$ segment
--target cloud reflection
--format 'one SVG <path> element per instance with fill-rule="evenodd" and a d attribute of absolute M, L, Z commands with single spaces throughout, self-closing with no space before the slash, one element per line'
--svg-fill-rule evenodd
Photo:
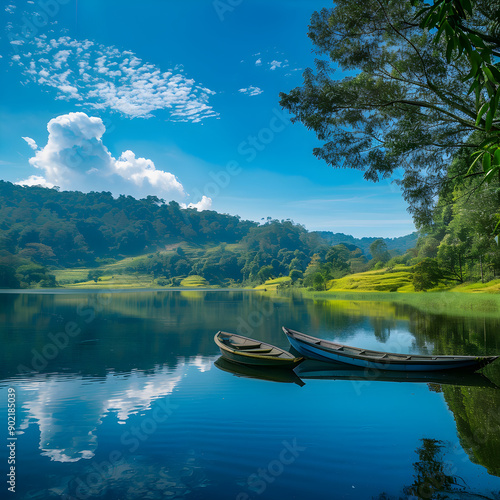
<path fill-rule="evenodd" d="M 22 405 L 25 415 L 19 427 L 20 431 L 32 424 L 37 424 L 40 432 L 39 448 L 44 456 L 58 462 L 73 462 L 94 457 L 95 451 L 98 445 L 97 430 L 106 414 L 115 413 L 119 423 L 124 423 L 132 415 L 150 410 L 155 401 L 173 393 L 176 388 L 189 372 L 189 367 L 195 367 L 203 373 L 211 368 L 214 359 L 200 356 L 186 360 L 180 360 L 174 369 L 166 366 L 158 366 L 153 369 L 153 373 L 145 373 L 137 370 L 124 374 L 112 372 L 108 373 L 105 378 L 85 378 L 80 376 L 48 375 L 34 379 L 25 379 L 17 385 L 19 401 L 25 401 Z"/>

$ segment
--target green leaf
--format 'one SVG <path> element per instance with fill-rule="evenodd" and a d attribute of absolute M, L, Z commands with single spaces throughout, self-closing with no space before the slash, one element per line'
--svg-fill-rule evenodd
<path fill-rule="evenodd" d="M 483 172 L 489 172 L 491 168 L 491 157 L 489 153 L 485 152 L 483 156 L 482 164 L 483 168 Z"/>
<path fill-rule="evenodd" d="M 478 126 L 480 122 L 482 117 L 488 108 L 489 108 L 490 104 L 489 102 L 485 102 L 481 107 L 477 115 L 476 126 Z"/>
<path fill-rule="evenodd" d="M 493 156 L 493 164 L 496 166 L 500 166 L 500 147 L 498 147 L 495 152 Z"/>
<path fill-rule="evenodd" d="M 495 79 L 496 83 L 500 83 L 500 71 L 493 65 L 488 65 L 488 67 L 492 74 Z"/>
<path fill-rule="evenodd" d="M 481 156 L 477 156 L 469 168 L 466 175 L 467 175 L 471 174 L 476 163 L 480 160 Z M 475 153 L 473 154 L 484 154 L 484 152 L 483 151 L 479 151 Z"/>
<path fill-rule="evenodd" d="M 491 178 L 497 173 L 498 173 L 499 169 L 497 167 L 493 167 L 487 172 L 485 176 L 485 180 L 486 182 L 490 182 Z M 488 156 L 489 158 L 489 155 Z"/>
<path fill-rule="evenodd" d="M 477 47 L 484 48 L 482 49 L 486 48 L 486 47 L 482 39 L 478 36 L 472 33 L 469 33 L 468 36 L 470 40 Z"/>
<path fill-rule="evenodd" d="M 491 82 L 494 84 L 500 83 L 494 78 L 492 71 L 486 66 L 484 68 L 483 66 L 483 71 Z"/>
<path fill-rule="evenodd" d="M 488 133 L 490 131 L 492 124 L 493 118 L 493 114 L 490 112 L 492 111 L 491 108 L 490 108 L 486 116 L 485 123 L 485 129 Z"/>
<path fill-rule="evenodd" d="M 472 6 L 469 0 L 462 0 L 461 3 L 463 7 L 467 12 L 471 17 L 473 15 L 473 11 Z"/>
<path fill-rule="evenodd" d="M 475 90 L 479 84 L 480 83 L 476 80 L 474 80 L 469 89 L 467 93 L 467 96 L 471 94 L 471 92 Z"/>
<path fill-rule="evenodd" d="M 483 141 L 479 146 L 480 149 L 484 149 L 488 147 L 487 146 L 496 142 L 500 140 L 499 137 L 495 137 L 490 137 Z M 481 153 L 481 151 L 477 151 L 477 152 L 473 154 L 477 154 Z"/>
<path fill-rule="evenodd" d="M 438 41 L 440 38 L 443 31 L 444 29 L 445 31 L 445 27 L 448 23 L 445 19 L 441 24 L 435 36 L 435 41 Z"/>

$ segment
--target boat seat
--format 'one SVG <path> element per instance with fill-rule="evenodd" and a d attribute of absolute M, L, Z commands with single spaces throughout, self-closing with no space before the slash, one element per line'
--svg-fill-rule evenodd
<path fill-rule="evenodd" d="M 260 353 L 268 353 L 272 351 L 272 348 L 264 349 L 257 348 L 255 349 L 245 349 L 245 352 Z"/>
<path fill-rule="evenodd" d="M 230 342 L 230 345 L 234 346 L 236 348 L 244 350 L 255 349 L 260 347 L 261 345 L 261 343 L 246 343 Z"/>

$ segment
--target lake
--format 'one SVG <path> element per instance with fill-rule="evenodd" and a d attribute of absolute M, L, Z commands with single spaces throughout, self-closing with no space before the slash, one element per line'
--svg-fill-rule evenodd
<path fill-rule="evenodd" d="M 343 300 L 327 301 L 305 299 L 300 296 L 273 296 L 253 291 L 214 291 L 46 292 L 0 293 L 0 334 L 3 347 L 0 354 L 0 407 L 3 441 L 0 458 L 3 477 L 10 472 L 9 457 L 16 469 L 2 486 L 1 498 L 132 499 L 301 499 L 500 498 L 500 360 L 474 376 L 446 375 L 410 380 L 380 373 L 365 374 L 308 362 L 298 366 L 296 373 L 242 370 L 222 362 L 212 336 L 219 330 L 239 333 L 288 348 L 282 325 L 330 340 L 372 349 L 414 353 L 459 354 L 500 354 L 500 318 L 426 314 L 410 306 L 391 302 Z M 15 417 L 15 432 L 9 440 L 8 416 Z M 7 496 L 13 481 L 16 494 Z"/>

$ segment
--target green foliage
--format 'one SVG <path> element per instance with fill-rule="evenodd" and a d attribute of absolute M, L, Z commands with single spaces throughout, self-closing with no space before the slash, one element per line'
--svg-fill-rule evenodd
<path fill-rule="evenodd" d="M 4 228 L 2 245 L 12 253 L 45 265 L 70 266 L 92 264 L 98 259 L 120 258 L 162 248 L 166 244 L 179 239 L 195 244 L 218 243 L 222 241 L 233 243 L 241 240 L 256 223 L 248 221 L 241 221 L 239 217 L 208 211 L 182 210 L 177 202 L 162 204 L 154 197 L 138 200 L 124 195 L 115 200 L 110 193 L 59 192 L 55 190 L 38 187 L 23 187 L 0 181 L 0 227 Z"/>
<path fill-rule="evenodd" d="M 370 246 L 370 252 L 374 261 L 378 263 L 384 263 L 388 261 L 390 257 L 387 247 L 387 245 L 383 239 L 376 239 Z"/>
<path fill-rule="evenodd" d="M 268 266 L 264 266 L 258 271 L 257 276 L 260 282 L 263 283 L 269 279 L 273 276 L 273 267 L 269 265 Z"/>
<path fill-rule="evenodd" d="M 437 287 L 442 277 L 443 277 L 442 272 L 436 260 L 430 258 L 426 258 L 413 267 L 412 281 L 415 291 L 425 291 L 429 289 Z"/>
<path fill-rule="evenodd" d="M 302 271 L 301 271 L 297 269 L 293 269 L 290 273 L 289 276 L 294 284 L 298 279 L 302 279 L 303 275 Z"/>
<path fill-rule="evenodd" d="M 314 155 L 335 167 L 346 167 L 364 170 L 366 179 L 376 181 L 389 178 L 399 169 L 404 170 L 399 184 L 418 225 L 431 221 L 436 196 L 447 181 L 448 158 L 453 156 L 463 147 L 470 153 L 485 145 L 486 133 L 491 133 L 498 126 L 497 113 L 487 112 L 483 127 L 475 123 L 479 113 L 476 96 L 471 95 L 469 83 L 464 83 L 470 73 L 471 65 L 466 54 L 459 49 L 453 62 L 449 62 L 449 43 L 439 36 L 435 42 L 433 35 L 415 21 L 418 11 L 429 5 L 420 0 L 415 0 L 412 7 L 409 1 L 337 0 L 334 7 L 313 13 L 308 34 L 314 44 L 316 52 L 325 58 L 317 62 L 315 71 L 309 68 L 304 73 L 304 85 L 280 95 L 282 106 L 294 115 L 292 121 L 299 121 L 315 132 L 322 145 L 314 150 Z M 473 9 L 463 24 L 468 30 L 467 34 L 481 50 L 470 49 L 477 55 L 498 55 L 498 23 L 491 23 L 485 14 L 488 2 L 477 2 L 477 9 Z M 487 95 L 478 87 L 472 89 L 490 102 L 497 88 L 496 64 L 487 67 L 493 75 L 493 82 L 487 70 L 482 72 Z M 335 66 L 350 74 L 342 79 L 335 78 Z M 462 0 L 439 0 L 440 5 L 460 4 Z M 474 131 L 478 131 L 472 142 L 466 142 Z M 462 178 L 469 172 L 468 168 L 458 173 Z M 490 172 L 487 163 L 483 170 L 488 176 Z M 449 30 L 441 31 L 446 37 Z"/>
<path fill-rule="evenodd" d="M 498 218 L 495 214 L 500 213 L 500 183 L 496 178 L 488 184 L 484 183 L 480 176 L 472 176 L 464 181 L 457 182 L 456 173 L 468 168 L 472 161 L 469 154 L 463 152 L 454 158 L 449 167 L 449 181 L 446 188 L 442 190 L 436 207 L 433 212 L 433 223 L 423 228 L 423 234 L 418 243 L 418 255 L 420 259 L 428 257 L 436 259 L 443 273 L 443 277 L 453 282 L 476 281 L 491 280 L 500 274 L 500 252 L 495 237 Z"/>
<path fill-rule="evenodd" d="M 11 267 L 6 265 L 0 264 L 0 288 L 20 288 L 20 283 L 15 273 L 15 269 Z"/>
<path fill-rule="evenodd" d="M 96 283 L 98 282 L 100 277 L 104 274 L 101 270 L 90 270 L 87 276 L 87 280 L 89 281 L 93 281 L 92 280 Z"/>
<path fill-rule="evenodd" d="M 435 0 L 433 5 L 424 6 L 416 16 L 420 21 L 420 27 L 437 31 L 434 38 L 435 44 L 440 44 L 442 38 L 446 48 L 446 58 L 448 63 L 461 59 L 465 55 L 470 70 L 463 81 L 470 84 L 469 93 L 475 92 L 476 103 L 476 127 L 484 130 L 484 140 L 474 154 L 475 159 L 468 173 L 472 172 L 476 163 L 480 167 L 487 182 L 500 173 L 500 120 L 497 114 L 500 96 L 500 70 L 493 60 L 500 56 L 500 2 L 493 0 L 486 2 L 475 0 Z M 476 26 L 471 26 L 471 21 L 481 16 L 484 18 L 482 30 L 478 31 Z M 413 5 L 419 5 L 420 1 L 412 0 Z"/>

